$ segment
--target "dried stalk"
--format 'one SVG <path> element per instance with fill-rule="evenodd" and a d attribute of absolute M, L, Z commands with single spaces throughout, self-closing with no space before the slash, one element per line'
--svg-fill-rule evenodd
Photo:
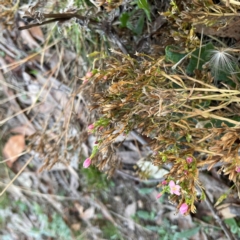
<path fill-rule="evenodd" d="M 223 220 L 221 219 L 213 205 L 207 193 L 203 190 L 206 197 L 205 202 L 206 200 L 207 205 L 216 221 L 220 226 L 224 232 L 226 236 L 229 240 L 237 240 L 237 239 L 230 231 L 227 227 Z"/>

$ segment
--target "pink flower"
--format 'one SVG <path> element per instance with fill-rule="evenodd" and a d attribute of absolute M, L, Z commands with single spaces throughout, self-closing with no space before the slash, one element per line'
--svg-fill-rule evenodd
<path fill-rule="evenodd" d="M 86 84 L 88 81 L 88 79 L 84 79 L 83 84 Z"/>
<path fill-rule="evenodd" d="M 100 126 L 98 130 L 101 131 L 104 129 L 104 126 Z"/>
<path fill-rule="evenodd" d="M 167 181 L 166 180 L 162 181 L 161 185 L 162 184 L 163 185 L 167 185 Z"/>
<path fill-rule="evenodd" d="M 188 164 L 189 162 L 189 164 L 193 162 L 193 158 L 191 157 L 187 157 L 186 160 Z"/>
<path fill-rule="evenodd" d="M 104 76 L 103 79 L 106 80 L 107 80 L 107 76 Z"/>
<path fill-rule="evenodd" d="M 94 124 L 90 124 L 88 127 L 88 130 L 93 130 L 94 128 Z"/>
<path fill-rule="evenodd" d="M 84 168 L 88 168 L 91 164 L 91 160 L 92 159 L 88 158 L 84 161 L 83 166 Z"/>
<path fill-rule="evenodd" d="M 156 197 L 158 200 L 162 195 L 162 193 L 159 193 Z"/>
<path fill-rule="evenodd" d="M 236 168 L 236 172 L 239 173 L 240 173 L 240 166 L 237 166 Z"/>
<path fill-rule="evenodd" d="M 86 78 L 89 78 L 93 76 L 93 73 L 91 72 L 87 72 L 86 74 Z"/>
<path fill-rule="evenodd" d="M 175 184 L 174 181 L 171 180 L 169 183 L 170 191 L 171 195 L 172 194 L 180 195 L 181 193 L 180 194 L 180 189 L 181 187 L 180 186 Z"/>
<path fill-rule="evenodd" d="M 185 203 L 184 203 L 180 206 L 179 210 L 181 214 L 185 214 L 186 213 L 188 209 L 188 205 Z"/>

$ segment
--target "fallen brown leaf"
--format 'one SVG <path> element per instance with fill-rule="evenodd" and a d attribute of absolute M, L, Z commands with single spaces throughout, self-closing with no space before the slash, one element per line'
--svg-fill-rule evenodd
<path fill-rule="evenodd" d="M 78 203 L 76 202 L 74 205 L 78 212 L 80 217 L 84 220 L 88 220 L 94 217 L 95 212 L 95 208 L 94 207 L 90 207 L 84 211 L 84 207 Z"/>
<path fill-rule="evenodd" d="M 3 154 L 5 158 L 6 159 L 10 159 L 6 162 L 8 166 L 9 167 L 11 168 L 13 164 L 18 158 L 18 157 L 23 151 L 25 147 L 25 140 L 24 135 L 16 135 L 11 137 L 10 137 L 6 144 L 5 145 L 3 150 Z"/>
<path fill-rule="evenodd" d="M 95 212 L 95 208 L 94 207 L 90 207 L 84 211 L 80 217 L 84 220 L 88 220 L 94 217 Z"/>
<path fill-rule="evenodd" d="M 231 218 L 238 217 L 240 216 L 240 206 L 239 204 L 229 203 L 225 203 L 221 205 L 220 204 L 217 208 L 219 214 L 220 213 L 223 219 L 227 219 Z"/>
<path fill-rule="evenodd" d="M 35 27 L 31 28 L 30 27 L 29 31 L 34 38 L 37 39 L 43 43 L 44 41 L 44 36 L 42 31 L 40 27 L 38 26 Z"/>
<path fill-rule="evenodd" d="M 22 38 L 24 43 L 29 46 L 30 49 L 39 48 L 40 48 L 40 46 L 34 39 L 31 35 L 28 30 L 22 30 L 24 31 L 20 31 L 21 38 Z M 22 22 L 19 22 L 19 26 L 24 26 L 26 25 Z"/>
<path fill-rule="evenodd" d="M 75 223 L 71 225 L 71 229 L 73 229 L 75 231 L 79 231 L 81 227 L 81 224 L 79 223 Z"/>

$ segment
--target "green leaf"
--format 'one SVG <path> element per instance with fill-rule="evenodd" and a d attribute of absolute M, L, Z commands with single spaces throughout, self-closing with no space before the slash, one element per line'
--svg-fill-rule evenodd
<path fill-rule="evenodd" d="M 156 213 L 152 211 L 150 214 L 150 220 L 154 220 L 154 219 L 156 215 L 154 214 Z"/>
<path fill-rule="evenodd" d="M 224 222 L 229 226 L 237 226 L 237 224 L 234 218 L 228 218 L 230 219 L 225 219 Z"/>
<path fill-rule="evenodd" d="M 197 227 L 187 230 L 184 231 L 179 233 L 175 233 L 174 235 L 174 239 L 180 239 L 182 240 L 184 238 L 189 238 L 195 235 L 200 229 L 200 227 Z"/>
<path fill-rule="evenodd" d="M 127 25 L 129 18 L 130 17 L 128 13 L 123 13 L 120 17 L 120 24 L 121 22 L 120 26 L 123 27 L 127 27 Z"/>
<path fill-rule="evenodd" d="M 150 194 L 153 190 L 153 188 L 142 188 L 138 190 L 140 194 L 145 195 L 146 194 Z"/>
<path fill-rule="evenodd" d="M 211 50 L 214 50 L 214 47 L 212 43 L 208 43 L 200 48 L 196 49 L 191 55 L 190 61 L 186 69 L 187 74 L 193 74 L 195 69 L 197 69 L 202 70 L 202 66 L 207 62 L 210 60 L 210 54 Z"/>
<path fill-rule="evenodd" d="M 238 232 L 240 229 L 239 228 L 235 226 L 231 226 L 231 232 L 234 234 L 238 233 Z"/>
<path fill-rule="evenodd" d="M 217 206 L 228 197 L 228 193 L 225 193 L 221 195 L 218 199 L 214 206 L 215 208 Z"/>
<path fill-rule="evenodd" d="M 240 227 L 238 227 L 238 225 L 235 219 L 233 218 L 228 218 L 230 219 L 225 219 L 224 221 L 230 228 L 231 232 L 235 234 L 239 231 L 240 231 Z"/>
<path fill-rule="evenodd" d="M 146 228 L 152 231 L 158 232 L 161 227 L 157 226 L 147 225 Z"/>
<path fill-rule="evenodd" d="M 150 12 L 150 8 L 147 0 L 137 0 L 137 3 L 139 8 L 144 10 L 146 15 L 147 15 L 148 20 L 151 21 Z"/>
<path fill-rule="evenodd" d="M 186 139 L 188 143 L 190 143 L 192 139 L 192 136 L 189 134 L 187 134 Z"/>
<path fill-rule="evenodd" d="M 145 18 L 142 14 L 138 20 L 136 27 L 134 29 L 134 33 L 137 35 L 141 35 L 143 31 L 144 24 L 144 20 Z"/>
<path fill-rule="evenodd" d="M 98 146 L 93 146 L 92 153 L 90 157 L 91 158 L 92 158 L 97 154 L 98 150 Z"/>
<path fill-rule="evenodd" d="M 5 57 L 5 52 L 1 51 L 0 50 L 0 55 L 1 57 Z"/>
<path fill-rule="evenodd" d="M 31 72 L 30 73 L 34 75 L 37 75 L 39 72 L 37 70 L 33 69 L 29 71 Z"/>
<path fill-rule="evenodd" d="M 137 216 L 142 219 L 147 220 L 151 219 L 150 218 L 150 216 L 149 212 L 140 210 L 138 211 L 137 212 Z"/>
<path fill-rule="evenodd" d="M 186 56 L 186 53 L 180 53 L 178 52 L 178 48 L 175 46 L 170 45 L 166 47 L 165 50 L 165 55 L 166 61 L 169 61 L 175 63 L 179 62 L 182 58 Z"/>

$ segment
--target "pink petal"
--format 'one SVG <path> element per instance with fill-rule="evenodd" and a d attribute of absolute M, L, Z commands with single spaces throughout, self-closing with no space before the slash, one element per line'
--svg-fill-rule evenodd
<path fill-rule="evenodd" d="M 170 188 L 170 192 L 171 194 L 180 195 L 181 193 L 180 192 L 180 188 L 182 188 L 178 185 L 176 185 L 172 180 L 169 184 Z"/>
<path fill-rule="evenodd" d="M 173 180 L 172 179 L 169 183 L 169 187 L 172 188 L 176 185 L 175 184 Z"/>
<path fill-rule="evenodd" d="M 181 187 L 178 185 L 175 186 L 176 191 L 180 191 Z"/>
<path fill-rule="evenodd" d="M 185 203 L 184 203 L 180 206 L 179 211 L 181 214 L 185 214 L 186 213 L 188 209 L 188 205 Z"/>
<path fill-rule="evenodd" d="M 167 185 L 167 181 L 165 179 L 163 182 L 162 180 L 162 185 Z"/>
<path fill-rule="evenodd" d="M 88 127 L 88 130 L 93 130 L 94 128 L 94 124 L 90 124 Z"/>
<path fill-rule="evenodd" d="M 104 126 L 100 126 L 98 130 L 101 131 L 104 129 Z"/>
<path fill-rule="evenodd" d="M 173 193 L 176 195 L 179 195 L 177 196 L 181 195 L 180 191 L 179 190 L 175 190 Z"/>
<path fill-rule="evenodd" d="M 88 168 L 91 164 L 91 160 L 92 159 L 88 158 L 84 161 L 83 166 L 84 168 Z"/>
<path fill-rule="evenodd" d="M 189 164 L 193 162 L 193 159 L 191 157 L 187 157 L 186 161 L 188 162 L 186 163 L 190 163 Z"/>
<path fill-rule="evenodd" d="M 180 186 L 179 185 L 175 185 L 174 189 L 172 189 L 173 193 L 177 195 L 180 195 Z"/>
<path fill-rule="evenodd" d="M 240 173 L 240 166 L 237 166 L 236 168 L 236 172 L 239 173 Z"/>
<path fill-rule="evenodd" d="M 92 77 L 93 73 L 91 72 L 87 72 L 86 75 L 87 79 L 88 78 Z"/>
<path fill-rule="evenodd" d="M 156 197 L 158 200 L 162 195 L 162 193 L 159 193 Z"/>

